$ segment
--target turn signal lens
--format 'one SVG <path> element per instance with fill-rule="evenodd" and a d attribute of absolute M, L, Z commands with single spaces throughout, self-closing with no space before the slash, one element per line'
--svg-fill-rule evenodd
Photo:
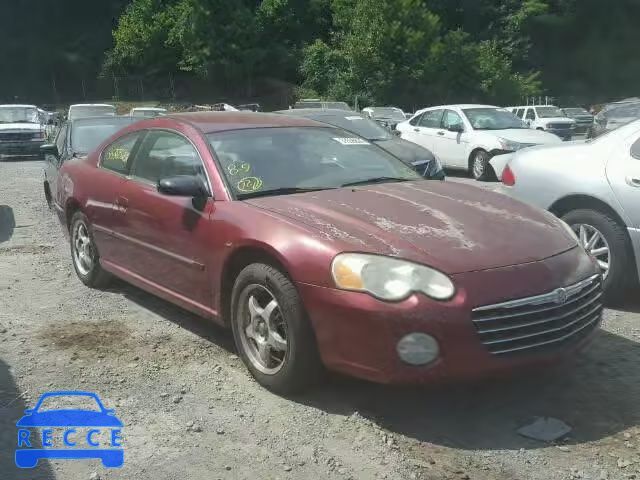
<path fill-rule="evenodd" d="M 333 273 L 337 285 L 344 289 L 357 290 L 364 290 L 364 284 L 359 271 L 362 267 L 358 265 L 357 272 L 352 268 L 357 266 L 355 265 L 351 265 L 347 262 L 336 262 Z"/>

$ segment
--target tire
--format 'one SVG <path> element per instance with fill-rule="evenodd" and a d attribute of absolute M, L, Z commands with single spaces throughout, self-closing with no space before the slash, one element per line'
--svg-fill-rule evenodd
<path fill-rule="evenodd" d="M 49 210 L 53 210 L 52 198 L 50 190 L 48 183 L 45 182 L 44 187 L 44 191 L 45 199 L 47 203 Z"/>
<path fill-rule="evenodd" d="M 472 155 L 470 161 L 469 169 L 471 174 L 475 180 L 481 181 L 485 181 L 491 179 L 492 175 L 492 169 L 489 163 L 490 157 L 489 153 L 484 150 L 476 150 Z"/>
<path fill-rule="evenodd" d="M 254 263 L 244 268 L 239 274 L 232 290 L 231 302 L 231 321 L 235 344 L 240 356 L 252 375 L 261 385 L 277 394 L 291 394 L 304 390 L 319 379 L 323 370 L 313 330 L 309 321 L 302 301 L 293 283 L 278 269 L 266 264 Z M 267 361 L 263 362 L 258 346 L 259 341 L 264 345 L 270 343 L 261 340 L 274 338 L 279 348 L 268 347 Z M 268 321 L 263 317 L 251 312 L 252 297 L 255 313 L 255 305 L 259 306 Z M 268 310 L 274 299 L 277 306 Z M 282 339 L 286 342 L 286 347 L 281 343 Z M 251 326 L 252 338 L 248 332 Z"/>
<path fill-rule="evenodd" d="M 69 237 L 72 262 L 77 275 L 82 282 L 89 287 L 94 288 L 101 288 L 106 286 L 111 279 L 110 275 L 100 267 L 99 254 L 95 242 L 90 224 L 86 216 L 81 211 L 77 211 L 72 217 Z M 79 240 L 80 233 L 80 229 L 84 229 L 81 236 L 87 238 L 81 242 L 87 247 L 84 250 L 85 255 L 91 252 L 91 262 L 82 262 L 79 257 L 76 250 L 76 241 Z"/>
<path fill-rule="evenodd" d="M 584 225 L 592 227 L 604 237 L 609 249 L 608 263 L 609 267 L 603 283 L 605 298 L 608 302 L 620 300 L 631 286 L 636 276 L 632 249 L 627 234 L 626 229 L 612 218 L 598 211 L 586 209 L 578 209 L 567 213 L 561 218 L 576 231 L 578 225 Z"/>

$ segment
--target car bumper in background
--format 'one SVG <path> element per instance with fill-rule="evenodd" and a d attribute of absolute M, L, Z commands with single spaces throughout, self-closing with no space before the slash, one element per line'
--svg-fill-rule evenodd
<path fill-rule="evenodd" d="M 40 140 L 36 140 L 20 142 L 0 142 L 0 156 L 16 157 L 25 156 L 40 156 L 40 148 L 45 142 L 44 138 Z"/>
<path fill-rule="evenodd" d="M 566 141 L 572 140 L 571 139 L 575 132 L 575 129 L 556 129 L 550 128 L 545 131 L 547 131 L 556 135 Z"/>
<path fill-rule="evenodd" d="M 571 285 L 597 274 L 597 269 L 592 260 L 577 247 L 570 251 L 542 261 L 479 272 L 471 272 L 452 276 L 458 289 L 456 296 L 449 302 L 438 302 L 417 294 L 402 302 L 396 303 L 381 302 L 368 295 L 303 284 L 297 284 L 313 324 L 322 359 L 328 368 L 355 376 L 382 383 L 416 384 L 456 380 L 473 380 L 495 375 L 511 375 L 522 369 L 553 364 L 570 355 L 590 340 L 598 328 L 602 309 L 596 312 L 597 318 L 578 334 L 544 348 L 534 347 L 512 354 L 495 354 L 484 344 L 473 318 L 473 308 L 546 293 L 560 287 Z M 418 366 L 411 365 L 399 358 L 403 340 L 414 334 L 427 336 L 437 342 L 440 351 L 430 364 Z"/>

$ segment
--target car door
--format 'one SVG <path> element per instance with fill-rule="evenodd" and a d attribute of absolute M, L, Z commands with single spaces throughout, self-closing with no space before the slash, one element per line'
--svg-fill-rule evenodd
<path fill-rule="evenodd" d="M 413 127 L 413 142 L 430 150 L 437 156 L 439 155 L 434 150 L 434 140 L 440 127 L 443 110 L 439 109 L 437 110 L 433 110 L 425 111 Z"/>
<path fill-rule="evenodd" d="M 617 198 L 626 214 L 633 224 L 627 227 L 640 228 L 640 132 L 636 132 L 636 134 L 622 143 L 611 157 L 607 165 L 607 176 L 610 184 Z"/>
<path fill-rule="evenodd" d="M 128 246 L 120 240 L 122 226 L 121 211 L 127 207 L 118 201 L 118 194 L 127 180 L 132 160 L 146 131 L 142 130 L 127 134 L 119 138 L 104 148 L 98 161 L 97 167 L 92 174 L 93 180 L 86 207 L 86 212 L 92 226 L 95 241 L 102 261 L 120 267 L 126 264 L 128 253 Z"/>
<path fill-rule="evenodd" d="M 536 113 L 534 108 L 527 108 L 524 120 L 527 125 L 531 128 L 533 128 L 536 120 Z"/>
<path fill-rule="evenodd" d="M 60 185 L 60 179 L 58 173 L 60 167 L 64 161 L 67 155 L 68 124 L 65 124 L 59 131 L 54 141 L 58 151 L 58 155 L 56 156 L 49 154 L 45 155 L 45 179 L 48 185 L 52 200 L 56 205 L 61 206 L 61 200 L 60 196 L 62 192 Z"/>
<path fill-rule="evenodd" d="M 200 177 L 211 191 L 200 153 L 190 140 L 178 132 L 163 130 L 150 130 L 134 159 L 129 178 L 123 186 L 119 196 L 119 203 L 127 206 L 120 213 L 123 217 L 122 238 L 129 246 L 127 261 L 128 269 L 156 287 L 169 290 L 172 294 L 180 296 L 207 308 L 211 306 L 212 294 L 207 265 L 210 249 L 208 242 L 209 218 L 214 202 L 208 201 L 201 209 L 194 206 L 192 197 L 169 196 L 159 193 L 157 189 L 158 181 L 163 178 L 185 175 L 195 175 Z"/>
<path fill-rule="evenodd" d="M 441 123 L 441 128 L 436 131 L 436 135 L 433 140 L 434 144 L 434 151 L 441 163 L 448 167 L 461 168 L 468 168 L 468 160 L 466 157 L 466 147 L 467 141 L 462 117 L 456 112 L 447 108 L 442 116 Z M 449 129 L 458 127 L 464 131 L 452 131 Z"/>

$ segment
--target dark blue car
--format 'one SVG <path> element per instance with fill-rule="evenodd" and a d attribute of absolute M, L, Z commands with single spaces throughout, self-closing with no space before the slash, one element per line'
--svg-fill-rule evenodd
<path fill-rule="evenodd" d="M 15 425 L 19 428 L 66 428 L 75 433 L 74 427 L 82 428 L 87 427 L 95 428 L 94 432 L 99 433 L 99 428 L 112 428 L 112 446 L 119 446 L 114 439 L 119 439 L 119 428 L 123 426 L 122 422 L 114 415 L 114 410 L 105 408 L 96 393 L 75 391 L 47 392 L 41 396 L 35 408 L 25 410 L 26 415 L 21 418 Z M 20 435 L 24 435 L 23 430 L 19 432 L 19 447 L 26 444 L 27 448 L 17 449 L 15 453 L 16 465 L 22 468 L 31 468 L 36 466 L 39 458 L 64 459 L 100 458 L 105 467 L 116 468 L 122 466 L 124 457 L 122 448 L 68 448 L 64 449 L 44 448 L 31 448 L 28 437 L 20 439 Z M 93 398 L 101 411 L 75 409 L 39 410 L 44 400 L 49 397 L 62 397 L 65 396 L 84 396 Z M 87 442 L 92 446 L 91 431 L 87 437 Z M 65 434 L 65 444 L 75 446 L 67 443 L 67 435 Z"/>

